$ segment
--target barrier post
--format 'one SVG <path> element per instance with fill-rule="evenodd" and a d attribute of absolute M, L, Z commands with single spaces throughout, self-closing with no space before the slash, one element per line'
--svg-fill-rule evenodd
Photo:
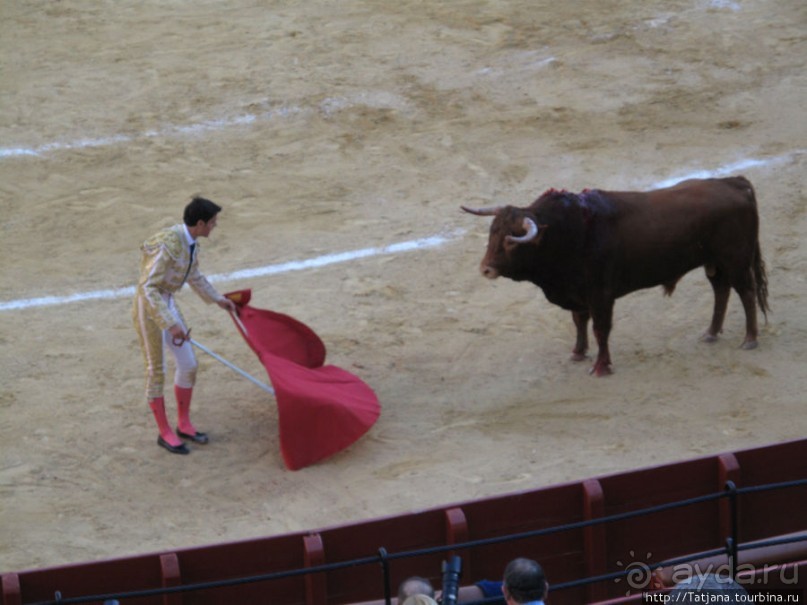
<path fill-rule="evenodd" d="M 381 547 L 378 552 L 382 569 L 384 592 L 384 598 L 386 605 L 391 605 L 391 586 L 389 566 L 388 554 L 385 548 Z"/>
<path fill-rule="evenodd" d="M 605 574 L 607 570 L 606 528 L 603 524 L 587 525 L 583 530 L 584 546 L 584 557 L 587 576 L 591 577 Z M 604 517 L 605 513 L 605 499 L 602 484 L 597 479 L 589 479 L 582 482 L 583 492 L 583 516 L 586 521 L 590 521 Z M 607 591 L 603 582 L 586 585 L 587 599 L 591 602 L 605 600 L 607 596 Z"/>
<path fill-rule="evenodd" d="M 727 481 L 725 489 L 728 493 L 731 529 L 731 534 L 726 543 L 729 562 L 729 571 L 732 579 L 736 579 L 736 574 L 738 562 L 738 545 L 739 541 L 738 530 L 737 488 L 733 481 Z"/>
<path fill-rule="evenodd" d="M 716 491 L 724 489 L 729 481 L 737 485 L 741 484 L 740 478 L 741 470 L 739 462 L 734 454 L 729 453 L 719 455 L 717 459 L 718 467 L 718 471 Z M 719 509 L 719 520 L 718 524 L 719 536 L 719 542 L 725 544 L 727 539 L 734 535 L 732 529 L 732 513 L 730 508 L 731 504 L 728 498 L 721 498 L 718 505 Z"/>
<path fill-rule="evenodd" d="M 181 577 L 179 561 L 176 553 L 169 553 L 160 555 L 160 564 L 162 587 L 167 588 L 181 585 Z M 183 601 L 183 593 L 178 592 L 176 593 L 168 593 L 163 595 L 163 605 L 182 605 Z"/>
<path fill-rule="evenodd" d="M 5 605 L 21 605 L 22 603 L 19 576 L 15 573 L 4 573 L 0 578 L 0 583 L 2 587 L 2 603 Z"/>
<path fill-rule="evenodd" d="M 327 579 L 325 573 L 321 572 L 315 574 L 309 573 L 305 575 L 306 605 L 324 605 L 327 601 Z M 313 567 L 325 564 L 324 545 L 321 536 L 317 533 L 306 535 L 303 539 L 304 553 L 304 563 L 306 567 Z"/>
<path fill-rule="evenodd" d="M 466 516 L 462 508 L 456 507 L 445 510 L 446 528 L 446 538 L 447 544 L 457 544 L 469 541 L 470 537 L 468 524 Z M 465 551 L 464 572 L 466 577 L 473 577 L 472 570 L 472 550 Z M 453 550 L 448 555 L 456 554 Z"/>

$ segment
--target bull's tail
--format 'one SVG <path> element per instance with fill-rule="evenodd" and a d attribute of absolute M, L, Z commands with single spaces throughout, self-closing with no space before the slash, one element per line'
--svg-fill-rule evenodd
<path fill-rule="evenodd" d="M 764 261 L 762 257 L 759 243 L 757 240 L 753 267 L 753 271 L 755 279 L 757 301 L 767 323 L 767 314 L 770 309 L 768 302 L 768 288 L 766 271 Z"/>
<path fill-rule="evenodd" d="M 756 288 L 757 303 L 767 322 L 767 314 L 770 309 L 768 302 L 768 287 L 766 270 L 759 243 L 758 233 L 755 245 L 755 250 L 752 269 L 753 271 Z M 738 177 L 738 181 L 746 188 L 753 204 L 758 222 L 758 211 L 755 191 L 752 184 L 748 180 L 743 177 Z"/>

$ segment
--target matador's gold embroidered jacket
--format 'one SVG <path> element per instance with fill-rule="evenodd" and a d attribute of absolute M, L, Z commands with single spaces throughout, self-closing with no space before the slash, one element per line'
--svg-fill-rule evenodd
<path fill-rule="evenodd" d="M 199 246 L 198 241 L 192 262 L 190 256 L 189 243 L 186 238 L 183 224 L 178 224 L 159 232 L 145 241 L 141 247 L 142 255 L 139 282 L 137 288 L 137 296 L 142 297 L 146 300 L 149 315 L 161 329 L 167 329 L 179 320 L 169 308 L 163 296 L 164 292 L 172 294 L 178 291 L 186 281 L 203 300 L 208 303 L 218 302 L 224 299 L 198 269 Z"/>

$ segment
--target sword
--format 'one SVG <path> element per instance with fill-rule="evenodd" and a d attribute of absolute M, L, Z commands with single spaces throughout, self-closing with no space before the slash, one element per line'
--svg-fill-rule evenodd
<path fill-rule="evenodd" d="M 206 353 L 226 366 L 252 382 L 260 388 L 274 396 L 275 392 L 273 388 L 254 377 L 225 359 L 194 339 L 188 338 L 187 340 L 194 346 Z"/>

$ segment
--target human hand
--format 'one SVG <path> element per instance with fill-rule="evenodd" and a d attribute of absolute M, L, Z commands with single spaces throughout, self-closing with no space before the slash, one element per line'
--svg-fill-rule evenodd
<path fill-rule="evenodd" d="M 185 332 L 180 324 L 175 324 L 168 328 L 169 333 L 172 338 L 172 343 L 176 346 L 182 346 L 186 340 L 190 340 L 190 330 Z"/>
<path fill-rule="evenodd" d="M 223 309 L 231 313 L 237 313 L 237 305 L 231 300 L 227 298 L 222 299 L 216 303 Z"/>

